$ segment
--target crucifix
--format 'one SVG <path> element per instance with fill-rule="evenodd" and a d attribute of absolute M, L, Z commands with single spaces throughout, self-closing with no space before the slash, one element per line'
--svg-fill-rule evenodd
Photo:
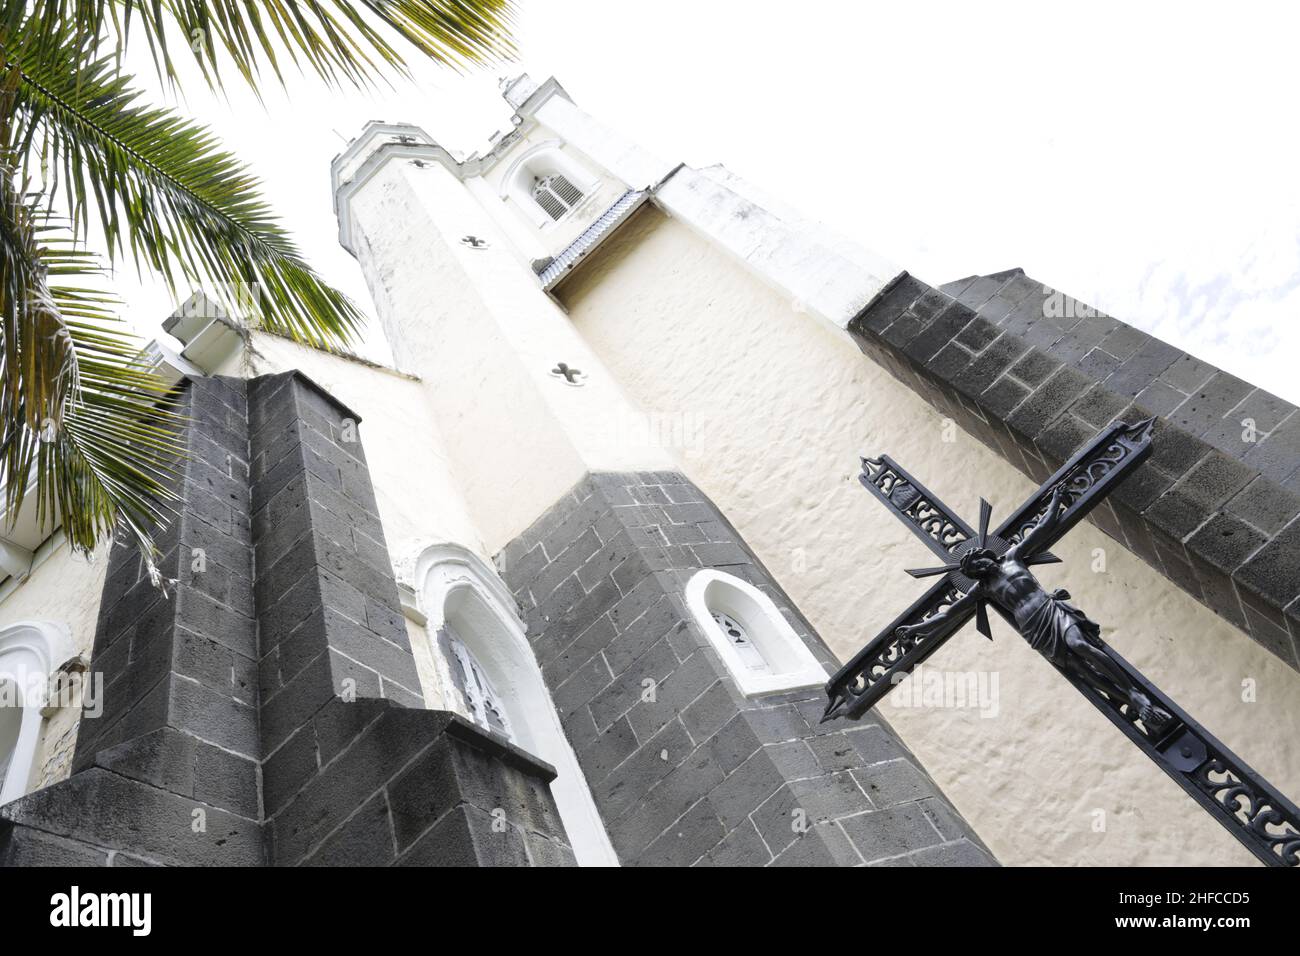
<path fill-rule="evenodd" d="M 1070 459 L 1006 520 L 990 532 L 991 505 L 981 498 L 978 532 L 966 523 L 889 457 L 864 458 L 860 481 L 941 559 L 940 566 L 907 571 L 916 578 L 939 577 L 939 581 L 841 668 L 827 685 L 829 702 L 822 720 L 860 717 L 974 616 L 978 632 L 991 639 L 987 607 L 991 605 L 1028 643 L 1198 803 L 1264 863 L 1274 866 L 1300 866 L 1300 810 L 1160 691 L 1101 639 L 1099 626 L 1071 603 L 1067 591 L 1047 592 L 1028 569 L 1061 560 L 1047 550 L 1151 454 L 1154 418 L 1131 425 L 1116 421 Z"/>

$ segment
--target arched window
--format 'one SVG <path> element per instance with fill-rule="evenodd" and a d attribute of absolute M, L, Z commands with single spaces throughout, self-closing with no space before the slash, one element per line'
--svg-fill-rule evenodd
<path fill-rule="evenodd" d="M 617 865 L 617 859 L 581 769 L 564 731 L 508 589 L 490 566 L 463 546 L 443 543 L 424 549 L 415 560 L 410 578 L 427 634 L 439 687 L 425 688 L 430 705 L 455 710 L 484 728 L 509 738 L 515 745 L 552 765 L 558 773 L 550 787 L 578 862 L 583 865 Z"/>
<path fill-rule="evenodd" d="M 828 674 L 770 598 L 752 585 L 732 575 L 711 568 L 695 572 L 687 584 L 686 597 L 688 608 L 731 674 L 742 693 L 753 696 L 824 684 Z"/>
<path fill-rule="evenodd" d="M 531 196 L 552 219 L 558 221 L 581 201 L 584 194 L 567 177 L 559 172 L 542 177 L 535 177 Z"/>
<path fill-rule="evenodd" d="M 600 179 L 577 155 L 565 149 L 561 140 L 549 140 L 527 149 L 512 162 L 503 174 L 499 187 L 501 199 L 511 199 L 514 207 L 538 228 L 544 229 L 563 219 L 600 190 Z"/>
<path fill-rule="evenodd" d="M 24 622 L 0 629 L 0 805 L 16 799 L 27 792 L 35 765 L 43 720 L 42 709 L 47 705 L 50 677 L 75 656 L 71 638 L 65 627 L 42 622 Z"/>

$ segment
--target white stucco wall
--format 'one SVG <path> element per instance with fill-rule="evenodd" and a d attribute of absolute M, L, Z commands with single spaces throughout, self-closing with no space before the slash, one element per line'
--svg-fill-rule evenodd
<path fill-rule="evenodd" d="M 857 484 L 858 456 L 887 452 L 970 518 L 982 493 L 994 503 L 995 522 L 1033 491 L 1030 481 L 966 433 L 944 442 L 944 423 L 931 407 L 860 353 L 845 333 L 784 298 L 685 225 L 648 210 L 589 262 L 560 292 L 574 323 L 631 395 L 652 413 L 692 423 L 678 454 L 688 475 L 719 504 L 841 659 L 846 659 L 925 589 L 902 570 L 934 563 L 928 551 Z M 1004 864 L 1201 865 L 1254 863 L 1253 858 L 1056 674 L 996 615 L 992 644 L 968 627 L 931 658 L 931 668 L 997 677 L 996 714 L 976 707 L 901 707 L 902 687 L 880 709 Z M 1300 676 L 1092 526 L 1082 525 L 1054 550 L 1066 563 L 1039 569 L 1047 587 L 1068 587 L 1081 607 L 1102 624 L 1105 639 L 1284 792 L 1300 796 Z M 1243 681 L 1254 681 L 1256 702 L 1243 702 Z M 1103 549 L 1107 569 L 1093 572 L 1095 549 Z"/>
<path fill-rule="evenodd" d="M 634 406 L 560 311 L 539 289 L 534 273 L 521 264 L 491 214 L 449 170 L 437 165 L 421 168 L 394 159 L 350 199 L 356 252 L 399 367 L 417 372 L 471 518 L 489 552 L 507 544 L 590 470 L 671 467 L 672 459 L 653 444 L 628 443 L 625 423 L 636 415 Z M 571 387 L 549 373 L 559 361 L 585 372 L 583 387 Z M 459 241 L 467 233 L 489 240 L 486 249 L 472 249 Z"/>

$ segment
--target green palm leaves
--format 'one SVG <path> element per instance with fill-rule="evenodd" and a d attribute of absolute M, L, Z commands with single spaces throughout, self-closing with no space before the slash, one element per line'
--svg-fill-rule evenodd
<path fill-rule="evenodd" d="M 121 73 L 119 56 L 127 40 L 148 42 L 161 75 L 177 83 L 177 56 L 193 57 L 210 86 L 221 86 L 223 65 L 256 90 L 264 69 L 281 82 L 286 65 L 314 73 L 329 83 L 362 83 L 406 68 L 398 45 L 457 68 L 511 53 L 509 0 L 19 0 L 0 0 L 0 460 L 5 510 L 13 516 L 32 493 L 44 525 L 61 523 L 74 548 L 89 549 L 120 523 L 152 562 L 151 529 L 167 516 L 169 470 L 179 458 L 178 423 L 162 384 L 152 376 L 117 316 L 118 303 L 104 289 L 100 265 L 84 246 L 88 235 L 101 239 L 109 259 L 157 273 L 174 289 L 203 286 L 219 300 L 234 295 L 262 327 L 313 345 L 345 344 L 363 320 L 356 306 L 312 271 L 262 195 L 259 181 L 201 125 L 145 101 L 130 76 Z"/>

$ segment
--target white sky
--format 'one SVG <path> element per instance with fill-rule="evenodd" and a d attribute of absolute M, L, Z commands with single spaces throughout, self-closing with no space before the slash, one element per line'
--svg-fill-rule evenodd
<path fill-rule="evenodd" d="M 414 122 L 448 147 L 471 153 L 508 122 L 495 77 L 527 69 L 537 80 L 554 73 L 580 106 L 666 157 L 699 166 L 719 162 L 933 284 L 1018 266 L 1033 276 L 1279 394 L 1300 402 L 1294 366 L 1300 355 L 1300 134 L 1294 114 L 1297 13 L 1281 6 L 1093 2 L 1070 10 L 1059 4 L 843 2 L 520 0 L 519 62 L 464 78 L 421 66 L 418 83 L 376 93 L 332 94 L 308 76 L 294 79 L 288 94 L 268 90 L 265 108 L 238 90 L 221 102 L 191 83 L 185 108 L 220 134 L 264 179 L 268 193 L 318 270 L 371 310 L 356 262 L 338 246 L 327 173 L 330 160 L 368 119 Z M 151 337 L 173 306 L 160 286 L 136 283 L 129 269 L 118 276 L 135 325 Z"/>

